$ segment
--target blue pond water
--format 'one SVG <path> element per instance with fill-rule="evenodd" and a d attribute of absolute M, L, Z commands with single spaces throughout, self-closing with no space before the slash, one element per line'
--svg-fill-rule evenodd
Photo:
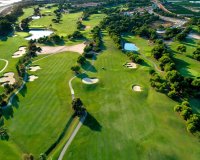
<path fill-rule="evenodd" d="M 138 51 L 139 49 L 135 44 L 129 43 L 125 43 L 124 48 L 126 51 Z"/>

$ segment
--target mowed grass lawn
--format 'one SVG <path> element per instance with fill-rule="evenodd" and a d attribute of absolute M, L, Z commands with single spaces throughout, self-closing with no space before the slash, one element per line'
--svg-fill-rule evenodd
<path fill-rule="evenodd" d="M 73 33 L 76 29 L 77 21 L 81 16 L 82 12 L 77 12 L 79 13 L 62 14 L 62 20 L 59 24 L 51 22 L 53 21 L 51 20 L 55 18 L 55 16 L 45 16 L 37 20 L 35 20 L 31 21 L 30 26 L 30 28 L 50 28 L 50 25 L 52 25 L 52 29 L 56 30 L 55 31 L 55 33 L 59 34 L 61 36 L 66 36 Z"/>
<path fill-rule="evenodd" d="M 108 160 L 112 159 L 119 160 L 126 159 L 133 160 L 138 159 L 169 160 L 169 159 L 178 160 L 186 159 L 195 160 L 200 159 L 199 141 L 186 131 L 184 122 L 173 110 L 173 108 L 176 103 L 163 94 L 160 94 L 150 87 L 149 80 L 149 74 L 146 67 L 140 67 L 134 70 L 127 69 L 122 66 L 127 60 L 127 58 L 122 52 L 117 49 L 111 39 L 106 36 L 104 38 L 105 50 L 99 55 L 92 71 L 88 72 L 88 76 L 100 78 L 99 84 L 89 86 L 82 83 L 80 78 L 73 81 L 73 85 L 77 96 L 81 98 L 89 114 L 85 123 L 79 131 L 66 153 L 64 158 L 65 160 L 69 159 L 74 160 L 81 159 L 94 160 Z M 131 88 L 133 84 L 140 85 L 142 88 L 143 92 L 133 92 Z M 103 66 L 105 70 L 102 69 Z"/>
<path fill-rule="evenodd" d="M 5 61 L 0 60 L 0 71 L 5 67 L 6 63 Z"/>
<path fill-rule="evenodd" d="M 200 75 L 200 66 L 199 68 L 200 63 L 196 60 L 192 58 L 193 54 L 192 54 L 196 49 L 199 45 L 198 46 L 198 41 L 191 39 L 186 39 L 186 41 L 180 42 L 173 42 L 170 46 L 172 50 L 173 50 L 175 54 L 174 54 L 176 65 L 177 68 L 182 75 L 185 76 L 199 77 Z M 182 53 L 182 54 L 177 52 L 177 47 L 180 45 L 184 45 L 188 48 L 187 49 L 186 53 Z"/>
<path fill-rule="evenodd" d="M 77 53 L 69 53 L 62 53 L 51 56 L 38 62 L 34 63 L 34 65 L 39 65 L 42 69 L 35 72 L 29 72 L 40 77 L 33 82 L 28 82 L 26 86 L 23 91 L 19 93 L 17 98 L 15 98 L 13 105 L 13 111 L 9 109 L 6 113 L 11 113 L 6 115 L 6 126 L 10 135 L 10 139 L 8 142 L 9 144 L 13 140 L 20 150 L 24 153 L 32 153 L 37 159 L 40 153 L 44 152 L 55 142 L 62 132 L 71 116 L 73 113 L 71 106 L 71 96 L 70 91 L 68 85 L 69 80 L 73 75 L 70 69 L 75 62 L 78 56 Z M 6 152 L 0 155 L 0 159 L 6 157 Z"/>

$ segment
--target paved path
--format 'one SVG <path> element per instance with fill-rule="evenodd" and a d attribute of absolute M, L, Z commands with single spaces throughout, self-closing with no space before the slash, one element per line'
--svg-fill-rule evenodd
<path fill-rule="evenodd" d="M 59 156 L 58 160 L 62 160 L 65 154 L 65 153 L 73 140 L 81 127 L 85 120 L 87 115 L 87 112 L 85 112 L 84 116 L 81 118 L 79 123 L 75 129 L 70 137 L 62 150 Z"/>
<path fill-rule="evenodd" d="M 0 73 L 4 71 L 7 67 L 9 63 L 7 60 L 3 59 L 0 58 L 0 60 L 6 62 L 6 64 L 2 70 L 0 70 Z"/>
<path fill-rule="evenodd" d="M 85 120 L 87 116 L 87 112 L 85 112 L 84 116 L 80 118 L 80 121 L 73 132 L 70 137 L 66 143 L 59 156 L 58 160 L 62 160 L 68 148 L 75 137 L 77 133 L 81 127 Z M 69 86 L 72 98 L 72 101 L 75 97 L 75 93 L 72 85 L 72 81 L 77 77 L 77 75 L 73 77 L 69 80 Z M 92 62 L 92 66 L 93 65 L 95 60 L 93 58 Z M 79 75 L 86 73 L 88 71 L 86 71 L 80 74 Z M 91 66 L 87 68 L 89 69 L 87 70 L 89 70 Z"/>
<path fill-rule="evenodd" d="M 157 64 L 150 59 L 145 56 L 144 54 L 140 53 L 143 58 L 152 63 L 156 71 L 160 72 L 160 73 L 164 72 L 158 68 Z"/>

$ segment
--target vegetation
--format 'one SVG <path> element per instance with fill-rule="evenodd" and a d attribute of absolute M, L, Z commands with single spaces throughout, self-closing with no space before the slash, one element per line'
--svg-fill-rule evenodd
<path fill-rule="evenodd" d="M 197 40 L 185 38 L 194 27 L 197 32 L 198 20 L 191 19 L 186 28 L 168 28 L 163 37 L 157 34 L 153 22 L 160 23 L 157 16 L 152 15 L 143 10 L 145 6 L 149 6 L 153 3 L 149 0 L 114 0 L 104 1 L 96 0 L 91 4 L 90 0 L 84 1 L 78 0 L 69 2 L 59 1 L 59 4 L 50 4 L 30 5 L 26 8 L 20 9 L 15 19 L 7 16 L 0 18 L 0 25 L 3 29 L 1 35 L 6 36 L 12 31 L 16 36 L 3 37 L 0 42 L 1 58 L 10 61 L 7 67 L 1 74 L 14 71 L 16 82 L 13 86 L 7 84 L 0 88 L 0 100 L 1 104 L 0 111 L 0 136 L 2 140 L 0 144 L 0 159 L 11 160 L 21 159 L 28 160 L 39 159 L 44 160 L 49 159 L 56 160 L 64 146 L 79 122 L 80 117 L 84 114 L 87 107 L 87 117 L 65 154 L 64 159 L 106 159 L 130 159 L 131 154 L 133 159 L 189 159 L 194 160 L 199 159 L 199 143 L 196 137 L 200 137 L 200 113 L 198 108 L 199 100 L 200 80 L 198 75 L 199 57 L 199 49 Z M 86 46 L 83 55 L 67 52 L 49 55 L 37 55 L 41 50 L 40 46 L 46 45 L 69 46 L 85 42 Z M 12 106 L 6 107 L 9 98 L 21 85 L 26 76 L 34 74 L 26 68 L 30 65 L 39 65 L 41 69 L 34 73 L 39 78 L 33 82 L 27 82 L 22 90 L 13 99 Z M 31 28 L 41 28 L 54 30 L 53 35 L 29 42 L 24 39 Z M 125 41 L 133 43 L 141 50 L 137 52 L 127 52 L 120 50 Z M 12 58 L 13 53 L 17 51 L 20 46 L 27 46 L 27 53 L 22 58 Z M 99 82 L 91 85 L 83 84 L 81 79 L 87 77 L 97 77 Z M 137 69 L 129 70 L 121 65 L 128 61 L 140 64 Z M 69 80 L 73 87 L 76 97 L 71 102 L 71 93 L 68 87 Z M 134 92 L 132 86 L 137 84 L 142 87 L 142 92 Z M 191 75 L 185 70 L 191 68 L 198 73 Z M 31 15 L 41 16 L 40 20 L 32 20 Z M 181 119 L 173 112 L 173 108 L 180 115 Z M 4 62 L 0 61 L 1 69 L 5 66 Z M 171 40 L 171 44 L 166 43 L 167 38 Z M 135 13 L 128 15 L 124 14 L 131 11 Z M 182 147 L 183 142 L 188 147 Z M 99 51 L 102 54 L 94 54 Z M 94 6 L 97 1 L 98 5 Z"/>

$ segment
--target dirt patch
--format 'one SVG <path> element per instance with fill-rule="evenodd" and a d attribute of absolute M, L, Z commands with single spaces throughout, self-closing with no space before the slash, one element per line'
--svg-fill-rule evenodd
<path fill-rule="evenodd" d="M 29 66 L 29 70 L 32 72 L 34 72 L 41 69 L 40 66 L 31 66 L 30 68 Z"/>
<path fill-rule="evenodd" d="M 6 84 L 13 85 L 16 81 L 14 77 L 14 73 L 12 72 L 7 72 L 9 73 L 5 73 L 3 77 L 0 78 L 0 82 L 2 85 Z"/>
<path fill-rule="evenodd" d="M 37 78 L 38 80 L 38 76 L 32 75 L 30 75 L 29 78 L 29 82 L 32 82 L 36 80 Z"/>
<path fill-rule="evenodd" d="M 18 58 L 23 56 L 26 52 L 26 47 L 20 47 L 18 51 L 13 54 L 12 58 Z"/>
<path fill-rule="evenodd" d="M 91 28 L 91 26 L 86 26 L 85 28 L 86 30 Z"/>
<path fill-rule="evenodd" d="M 84 49 L 86 45 L 85 43 L 80 43 L 82 44 L 79 44 L 71 46 L 58 46 L 54 47 L 48 46 L 41 47 L 42 51 L 40 53 L 36 53 L 40 55 L 41 54 L 51 54 L 63 52 L 67 51 L 76 52 L 82 54 L 84 51 Z"/>
<path fill-rule="evenodd" d="M 132 87 L 133 91 L 137 92 L 141 92 L 142 90 L 140 86 L 138 85 L 133 85 Z"/>
<path fill-rule="evenodd" d="M 83 83 L 88 84 L 95 84 L 99 82 L 99 79 L 95 78 L 83 78 L 82 81 Z"/>
<path fill-rule="evenodd" d="M 137 68 L 137 64 L 132 62 L 128 62 L 130 63 L 126 63 L 125 66 L 128 68 L 133 69 Z"/>

